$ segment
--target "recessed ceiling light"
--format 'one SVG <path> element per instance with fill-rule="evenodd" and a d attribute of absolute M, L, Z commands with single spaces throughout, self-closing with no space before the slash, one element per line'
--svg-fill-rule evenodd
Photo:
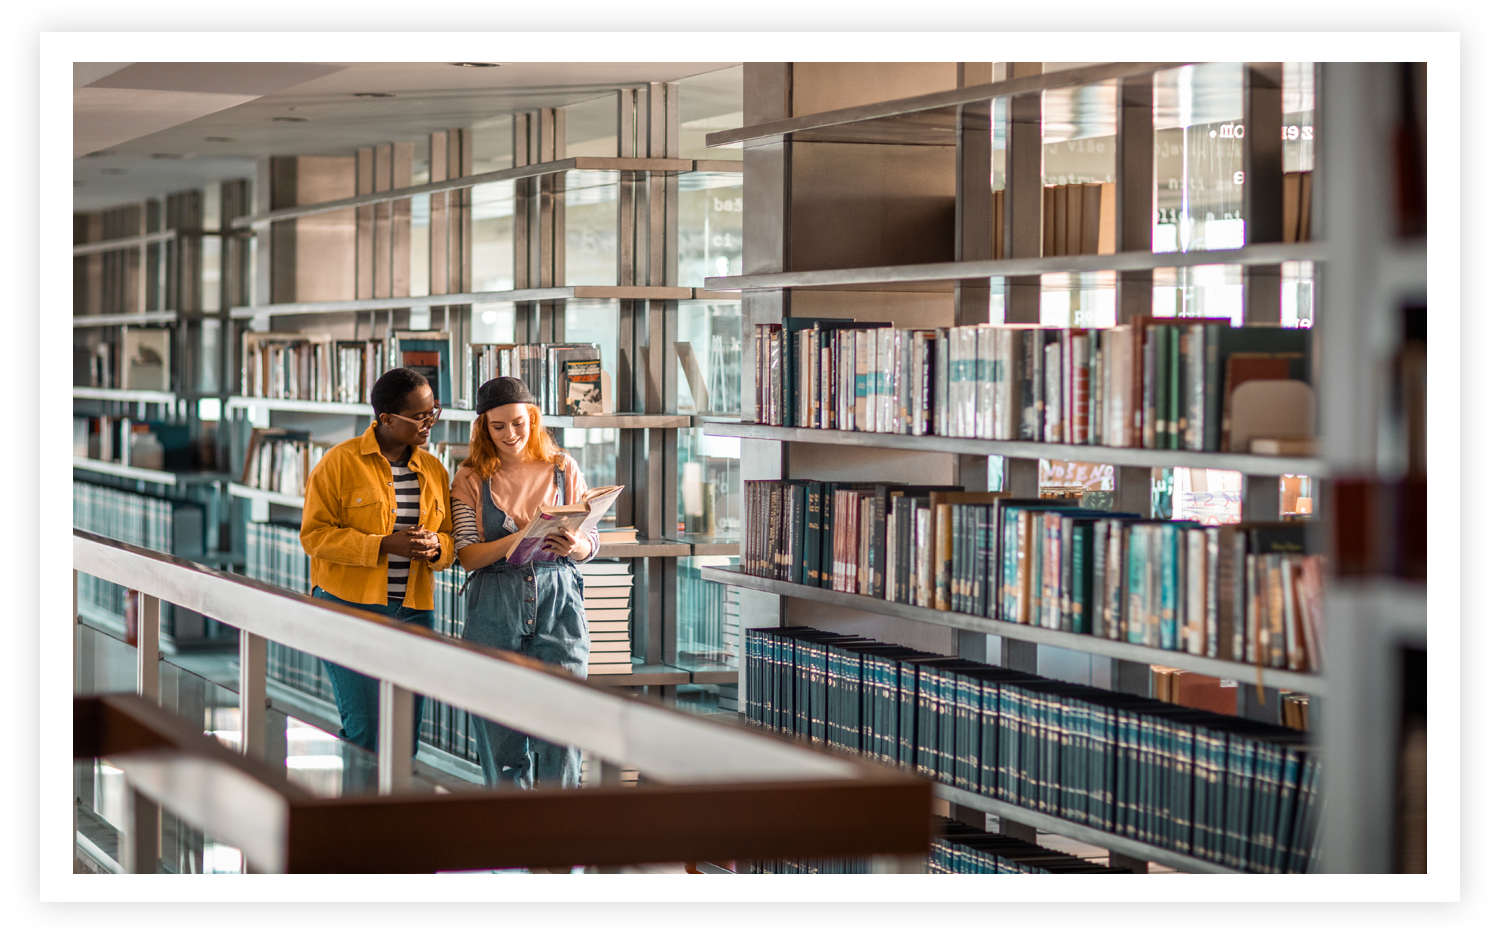
<path fill-rule="evenodd" d="M 205 141 L 221 143 L 231 143 L 237 141 L 236 139 L 229 137 L 216 137 L 205 137 Z"/>
<path fill-rule="evenodd" d="M 458 62 L 452 64 L 457 67 L 474 68 L 481 68 L 500 67 L 499 63 L 473 62 Z"/>
<path fill-rule="evenodd" d="M 308 118 L 282 116 L 272 117 L 272 121 L 296 123 L 307 122 Z"/>
<path fill-rule="evenodd" d="M 177 153 L 152 153 L 150 157 L 154 159 L 178 159 L 182 158 L 182 155 Z"/>
<path fill-rule="evenodd" d="M 375 92 L 363 92 L 353 94 L 354 97 L 369 98 L 385 98 L 394 97 L 395 95 L 391 93 Z"/>

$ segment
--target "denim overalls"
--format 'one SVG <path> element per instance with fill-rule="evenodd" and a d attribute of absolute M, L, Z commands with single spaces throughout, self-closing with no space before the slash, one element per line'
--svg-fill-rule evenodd
<path fill-rule="evenodd" d="M 501 560 L 468 575 L 465 587 L 467 618 L 462 636 L 464 640 L 518 653 L 563 667 L 578 677 L 587 677 L 589 642 L 584 614 L 582 576 L 570 558 L 517 565 Z M 574 747 L 561 747 L 476 716 L 479 760 L 487 785 L 528 789 L 535 785 L 577 787 L 580 780 L 580 752 Z M 481 494 L 483 539 L 496 541 L 518 530 L 514 520 L 496 506 L 486 484 Z M 555 470 L 556 501 L 566 502 L 566 486 L 561 468 Z"/>

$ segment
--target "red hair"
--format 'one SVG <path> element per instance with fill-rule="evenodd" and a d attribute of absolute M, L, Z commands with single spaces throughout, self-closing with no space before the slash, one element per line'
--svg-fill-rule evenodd
<path fill-rule="evenodd" d="M 467 467 L 481 480 L 488 480 L 503 466 L 501 456 L 490 435 L 487 425 L 487 412 L 475 418 L 471 431 L 470 452 L 460 467 Z M 536 405 L 526 404 L 525 408 L 527 412 L 530 426 L 528 439 L 521 456 L 527 461 L 550 462 L 561 465 L 566 454 L 558 445 L 547 428 L 542 425 L 540 409 Z"/>

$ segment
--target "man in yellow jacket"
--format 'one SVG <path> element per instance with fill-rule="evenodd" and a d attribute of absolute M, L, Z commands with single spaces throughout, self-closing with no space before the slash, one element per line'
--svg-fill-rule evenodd
<path fill-rule="evenodd" d="M 411 369 L 395 368 L 380 377 L 370 393 L 375 419 L 362 436 L 342 442 L 326 453 L 308 477 L 300 541 L 309 556 L 313 597 L 360 608 L 431 629 L 434 623 L 434 572 L 445 570 L 454 560 L 448 474 L 438 459 L 423 449 L 440 412 L 425 376 Z M 374 752 L 378 733 L 378 681 L 324 659 L 341 719 L 339 736 Z M 419 727 L 423 700 L 419 695 L 414 710 L 414 727 Z"/>

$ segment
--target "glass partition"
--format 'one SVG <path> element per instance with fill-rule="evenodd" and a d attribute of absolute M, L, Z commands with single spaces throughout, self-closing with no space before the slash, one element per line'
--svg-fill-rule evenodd
<path fill-rule="evenodd" d="M 742 271 L 743 225 L 743 176 L 737 173 L 693 172 L 679 177 L 678 230 L 678 285 L 686 287 L 702 287 L 706 277 L 737 275 Z"/>
<path fill-rule="evenodd" d="M 698 556 L 677 559 L 677 663 L 691 666 L 720 665 L 735 667 L 739 665 L 740 646 L 739 589 L 702 579 L 702 569 L 706 567 L 737 567 L 738 556 Z"/>
<path fill-rule="evenodd" d="M 566 256 L 564 285 L 616 285 L 619 281 L 619 214 L 620 174 L 612 171 L 579 171 L 568 171 L 560 181 L 566 185 L 564 197 Z"/>
<path fill-rule="evenodd" d="M 619 123 L 619 98 L 616 92 L 606 94 L 564 107 L 566 136 L 565 157 L 616 157 L 619 153 L 618 129 Z"/>
<path fill-rule="evenodd" d="M 604 379 L 602 389 L 606 412 L 613 411 L 619 376 L 619 315 L 621 311 L 621 302 L 617 300 L 571 300 L 566 303 L 564 313 L 564 341 L 597 344 L 600 349 Z"/>
<path fill-rule="evenodd" d="M 738 128 L 743 125 L 743 65 L 684 78 L 679 83 L 679 157 L 691 159 L 742 160 L 742 143 L 709 148 L 705 140 L 708 133 Z"/>
<path fill-rule="evenodd" d="M 474 291 L 495 291 L 512 289 L 515 285 L 513 228 L 515 209 L 515 181 L 505 181 L 475 186 L 472 190 L 471 209 L 472 231 L 472 287 Z"/>
<path fill-rule="evenodd" d="M 678 401 L 678 410 L 709 414 L 737 415 L 740 406 L 741 306 L 738 300 L 717 301 L 681 301 L 678 305 Z"/>
<path fill-rule="evenodd" d="M 553 430 L 554 437 L 578 463 L 589 487 L 607 487 L 617 484 L 617 461 L 619 449 L 619 429 L 590 428 L 565 428 Z M 612 508 L 601 518 L 600 527 L 614 527 L 616 519 L 616 509 Z"/>

